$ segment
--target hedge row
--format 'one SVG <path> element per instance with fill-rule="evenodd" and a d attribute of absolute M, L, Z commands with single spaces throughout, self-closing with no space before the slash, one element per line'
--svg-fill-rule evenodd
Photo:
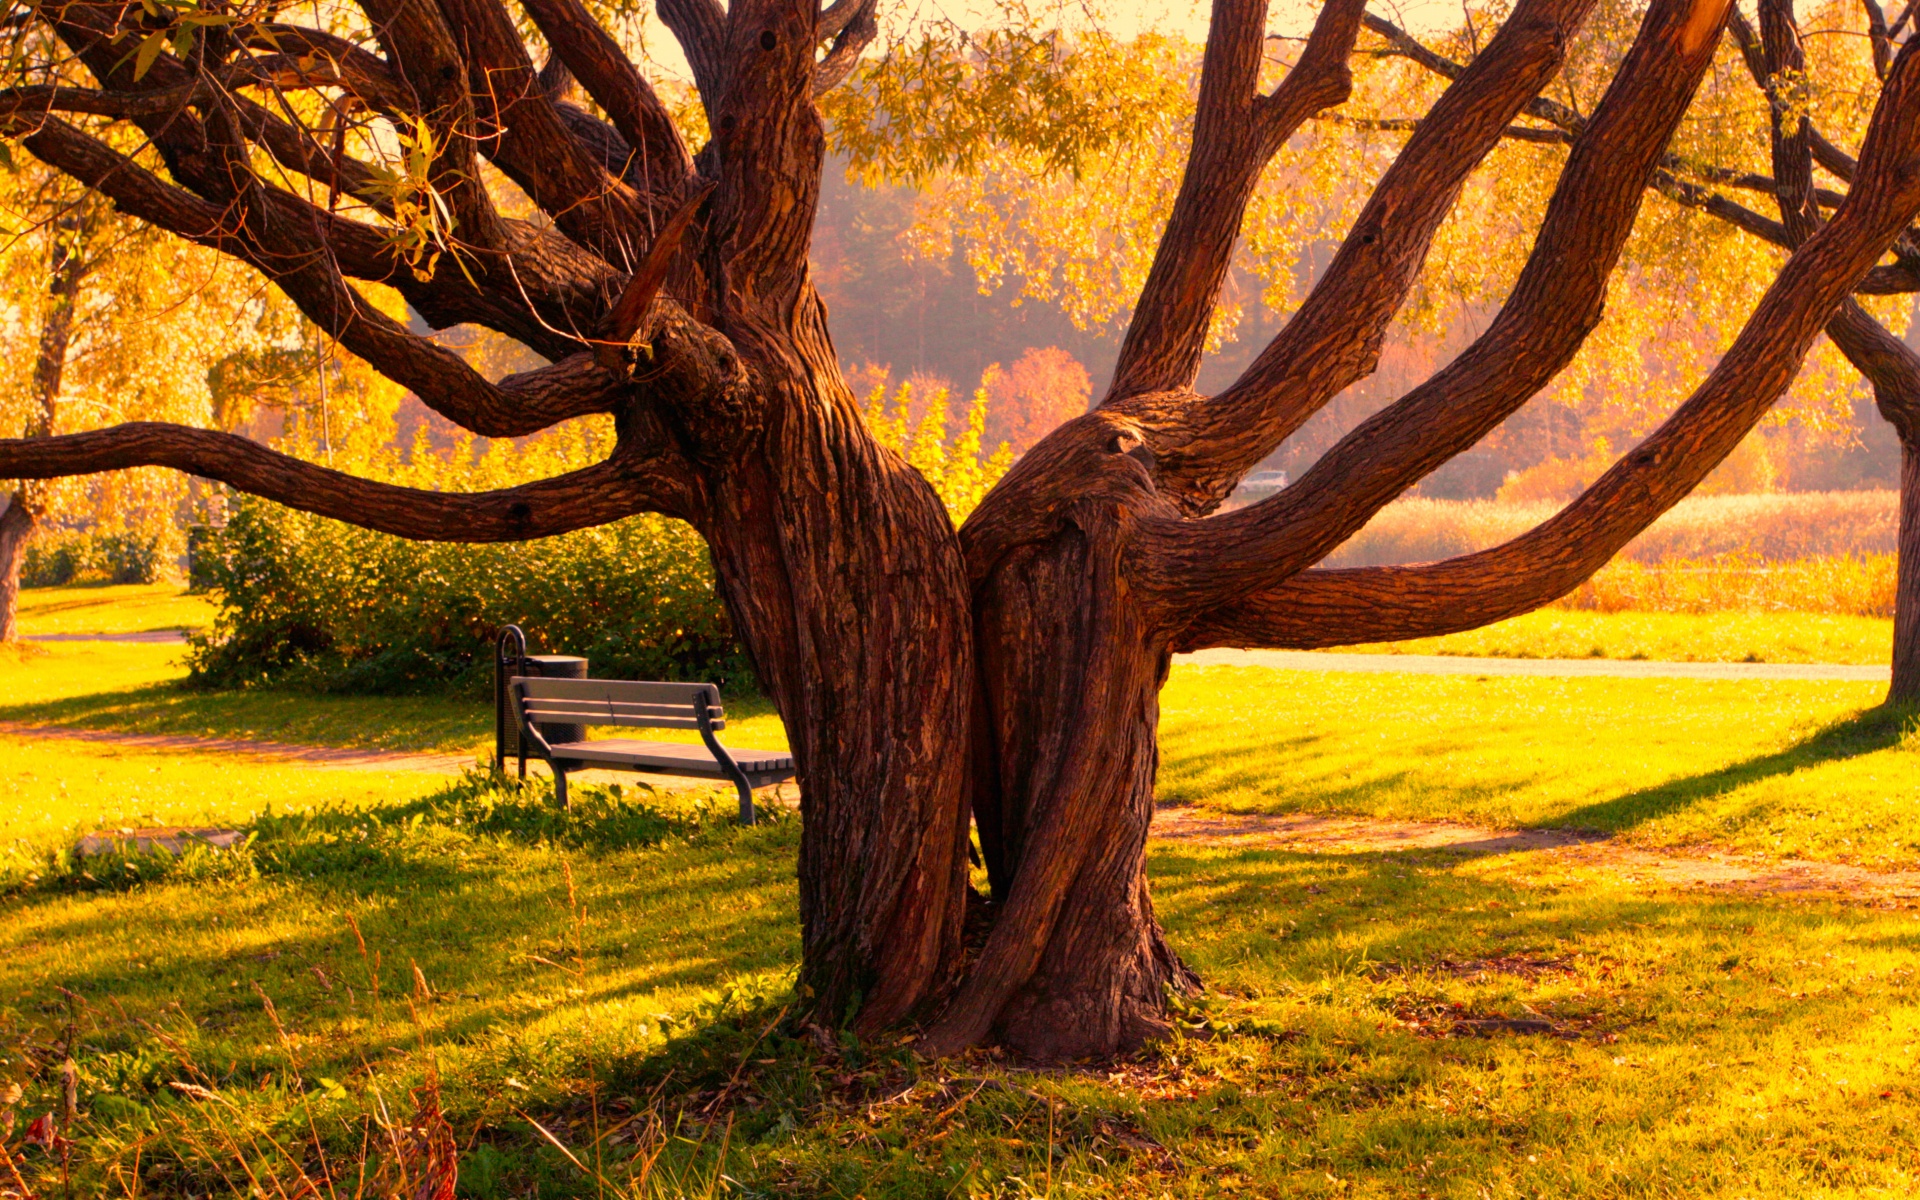
<path fill-rule="evenodd" d="M 533 652 L 580 654 L 601 676 L 712 681 L 732 690 L 754 687 L 751 672 L 713 589 L 710 560 L 702 540 L 685 524 L 650 515 L 528 543 L 484 546 L 414 542 L 357 528 L 248 497 L 235 498 L 226 524 L 196 547 L 196 572 L 222 597 L 222 608 L 210 633 L 194 639 L 189 658 L 193 682 L 210 687 L 290 686 L 329 691 L 392 693 L 483 689 L 490 676 L 494 638 L 508 622 L 523 626 Z"/>
<path fill-rule="evenodd" d="M 43 529 L 29 542 L 21 562 L 21 586 L 32 588 L 65 586 L 78 583 L 151 584 L 166 577 L 171 562 L 159 538 L 132 532 L 106 533 Z"/>

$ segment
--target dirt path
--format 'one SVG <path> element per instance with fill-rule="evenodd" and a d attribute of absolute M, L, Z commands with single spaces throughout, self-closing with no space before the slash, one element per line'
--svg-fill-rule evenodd
<path fill-rule="evenodd" d="M 188 735 L 156 735 L 0 722 L 0 734 L 19 743 L 37 740 L 68 740 L 135 749 L 240 755 L 307 763 L 332 768 L 397 770 L 456 774 L 475 763 L 474 755 L 414 753 L 366 749 L 324 747 L 242 738 L 213 738 Z"/>
<path fill-rule="evenodd" d="M 1711 680 L 1808 680 L 1886 683 L 1891 670 L 1885 665 L 1681 662 L 1596 659 L 1530 659 L 1403 654 L 1363 654 L 1260 650 L 1213 649 L 1174 656 L 1174 662 L 1195 665 L 1257 666 L 1291 670 L 1550 677 L 1675 678 Z"/>
<path fill-rule="evenodd" d="M 1855 866 L 1799 860 L 1773 860 L 1722 853 L 1709 848 L 1656 851 L 1626 845 L 1602 833 L 1569 829 L 1502 830 L 1448 822 L 1419 822 L 1318 815 L 1221 814 L 1187 807 L 1160 807 L 1154 817 L 1152 838 L 1162 843 L 1254 848 L 1271 847 L 1316 854 L 1349 855 L 1438 850 L 1466 857 L 1539 853 L 1568 865 L 1601 868 L 1626 880 L 1757 895 L 1828 896 L 1858 902 L 1920 908 L 1920 871 L 1877 871 Z M 249 739 L 141 734 L 0 722 L 0 734 L 25 747 L 35 740 L 63 740 L 146 750 L 241 755 L 333 768 L 456 774 L 477 763 L 474 756 L 323 747 Z M 584 782 L 643 782 L 662 790 L 712 786 L 711 781 L 611 772 L 584 772 Z M 782 788 L 777 799 L 791 804 L 798 789 Z"/>
<path fill-rule="evenodd" d="M 1720 852 L 1709 847 L 1651 850 L 1626 845 L 1602 833 L 1568 829 L 1499 830 L 1444 822 L 1416 822 L 1314 815 L 1219 814 L 1183 807 L 1162 807 L 1154 813 L 1153 838 L 1173 844 L 1283 848 L 1306 853 L 1348 855 L 1440 850 L 1465 857 L 1541 853 L 1566 865 L 1602 868 L 1630 883 L 1651 883 L 1754 895 L 1821 896 L 1896 907 L 1920 907 L 1920 871 L 1876 871 L 1856 866 L 1793 859 L 1775 860 Z"/>
<path fill-rule="evenodd" d="M 39 726 L 0 721 L 0 735 L 24 744 L 36 739 L 77 741 L 134 749 L 251 756 L 268 760 L 296 762 L 334 769 L 378 770 L 457 775 L 482 761 L 474 754 L 444 754 L 314 746 L 257 739 L 199 737 L 192 735 L 155 735 L 53 726 Z M 569 773 L 569 779 L 587 783 L 640 782 L 661 791 L 718 786 L 710 780 L 636 773 L 589 770 Z M 544 774 L 544 765 L 530 764 L 529 771 Z"/>

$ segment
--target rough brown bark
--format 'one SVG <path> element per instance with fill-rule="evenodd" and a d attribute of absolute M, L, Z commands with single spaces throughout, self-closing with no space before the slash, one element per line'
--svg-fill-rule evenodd
<path fill-rule="evenodd" d="M 26 544 L 36 524 L 21 491 L 14 491 L 7 498 L 6 508 L 0 510 L 0 645 L 14 641 L 17 635 L 17 610 L 21 568 Z"/>
<path fill-rule="evenodd" d="M 975 807 L 1000 908 L 992 936 L 954 1004 L 928 1036 L 934 1050 L 978 1039 L 990 1029 L 1030 1053 L 1055 1058 L 1112 1052 L 1165 1021 L 1164 991 L 1191 983 L 1154 923 L 1143 870 L 1154 771 L 1157 697 L 1184 597 L 1218 594 L 1210 574 L 1244 533 L 1225 517 L 1194 523 L 1155 491 L 1168 477 L 1156 457 L 1174 421 L 1128 423 L 1120 416 L 1143 406 L 1110 402 L 1097 414 L 1030 453 L 963 533 L 973 570 L 986 743 L 997 750 L 995 778 L 978 781 Z M 1675 0 L 1656 5 L 1593 121 L 1584 129 L 1514 298 L 1480 343 L 1388 415 L 1386 436 L 1367 428 L 1356 451 L 1327 469 L 1328 489 L 1355 528 L 1370 510 L 1476 439 L 1559 371 L 1596 320 L 1601 296 L 1652 169 L 1711 58 L 1713 34 L 1685 41 L 1696 6 Z M 1475 101 L 1474 119 L 1497 130 L 1525 100 L 1537 46 L 1484 54 L 1455 84 Z M 1002 504 L 1044 510 L 1060 478 L 1085 488 L 1091 455 L 1112 478 L 1100 497 L 1054 508 L 1062 527 L 1050 537 L 1005 550 Z M 1313 321 L 1312 310 L 1390 309 L 1374 276 L 1334 270 L 1295 320 Z M 1281 333 L 1341 355 L 1373 334 L 1365 322 Z M 1447 177 L 1459 167 L 1434 143 L 1410 161 L 1416 178 Z M 1260 544 L 1242 554 L 1284 573 L 1300 548 Z M 1536 14 L 1517 13 L 1518 29 L 1548 42 L 1567 33 Z M 1311 501 L 1276 518 L 1276 526 L 1300 524 L 1304 545 L 1312 541 Z M 1246 430 L 1214 463 L 1233 461 L 1257 430 Z M 1081 776 L 1083 762 L 1106 764 L 1097 782 Z M 1417 257 L 1399 268 L 1403 293 L 1419 263 Z M 1492 143 L 1470 138 L 1456 155 Z M 1502 91 L 1486 77 L 1513 74 Z M 1065 745 L 1046 734 L 1072 729 Z"/>

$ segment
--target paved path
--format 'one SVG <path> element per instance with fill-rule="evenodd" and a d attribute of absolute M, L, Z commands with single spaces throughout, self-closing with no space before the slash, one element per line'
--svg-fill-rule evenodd
<path fill-rule="evenodd" d="M 1714 680 L 1816 680 L 1885 683 L 1891 678 L 1888 666 L 1828 664 L 1717 663 L 1595 659 L 1536 659 L 1400 654 L 1362 654 L 1301 651 L 1215 649 L 1174 656 L 1177 664 L 1255 666 L 1293 670 L 1546 677 L 1680 678 Z M 101 641 L 152 644 L 186 644 L 185 633 L 165 630 L 114 634 L 27 634 L 26 640 L 40 642 Z"/>
<path fill-rule="evenodd" d="M 1256 666 L 1288 670 L 1482 675 L 1487 676 L 1666 678 L 1714 680 L 1812 680 L 1886 683 L 1891 669 L 1883 665 L 1678 662 L 1596 659 L 1535 659 L 1399 654 L 1366 654 L 1263 650 L 1213 649 L 1174 656 L 1176 664 Z"/>

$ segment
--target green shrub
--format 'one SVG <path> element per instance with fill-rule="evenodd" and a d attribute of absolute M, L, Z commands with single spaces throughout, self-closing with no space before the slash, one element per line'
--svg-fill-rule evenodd
<path fill-rule="evenodd" d="M 43 530 L 30 541 L 21 564 L 21 585 L 25 587 L 55 587 L 81 583 L 124 584 L 148 584 L 160 581 L 168 572 L 166 552 L 158 537 L 134 533 L 87 533 L 65 530 Z"/>
<path fill-rule="evenodd" d="M 596 676 L 713 681 L 732 691 L 753 688 L 751 672 L 713 589 L 710 560 L 703 542 L 687 525 L 649 515 L 527 543 L 483 546 L 413 542 L 302 513 L 247 496 L 234 499 L 226 526 L 205 537 L 198 560 L 223 605 L 211 631 L 194 639 L 188 656 L 193 681 L 204 686 L 237 687 L 269 685 L 367 693 L 480 690 L 490 677 L 494 639 L 506 623 L 521 625 L 534 652 L 582 654 Z"/>
<path fill-rule="evenodd" d="M 701 538 L 686 524 L 652 514 L 528 543 L 483 546 L 414 542 L 291 510 L 256 498 L 235 496 L 224 527 L 196 529 L 192 541 L 193 584 L 219 593 L 221 609 L 210 632 L 193 639 L 188 659 L 193 683 L 214 687 L 289 686 L 364 694 L 483 689 L 491 675 L 493 642 L 505 624 L 522 626 L 532 652 L 584 655 L 594 676 L 716 682 L 729 691 L 756 690 L 751 670 L 714 590 L 710 556 Z M 987 396 L 979 392 L 950 431 L 949 395 L 941 387 L 917 397 L 909 384 L 890 391 L 882 378 L 866 397 L 867 416 L 879 441 L 898 452 L 929 481 L 958 524 L 1009 466 L 1006 447 L 982 457 Z M 361 474 L 407 486 L 459 492 L 510 486 L 601 461 L 612 441 L 610 421 L 572 422 L 521 442 L 482 443 L 462 434 L 450 449 L 433 447 L 423 429 L 406 459 L 390 449 L 355 468 Z"/>

